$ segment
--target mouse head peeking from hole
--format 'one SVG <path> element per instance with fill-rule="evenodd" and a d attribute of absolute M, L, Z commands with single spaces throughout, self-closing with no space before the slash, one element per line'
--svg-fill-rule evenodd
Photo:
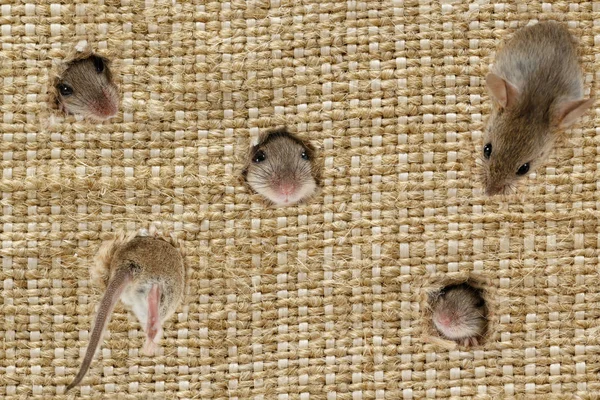
<path fill-rule="evenodd" d="M 448 285 L 432 296 L 430 303 L 432 310 L 432 316 L 433 324 L 442 337 L 468 347 L 478 345 L 481 341 L 487 329 L 487 308 L 484 300 L 481 291 L 467 283 Z"/>
<path fill-rule="evenodd" d="M 106 120 L 116 115 L 118 111 L 119 97 L 117 86 L 113 83 L 108 60 L 95 54 L 92 54 L 85 58 L 75 60 L 69 63 L 56 84 L 57 100 L 60 108 L 67 113 L 79 115 L 90 119 L 99 121 Z"/>
<path fill-rule="evenodd" d="M 318 184 L 317 169 L 314 164 L 315 152 L 312 146 L 293 135 L 284 128 L 269 132 L 261 137 L 258 144 L 252 147 L 250 154 L 250 159 L 244 173 L 245 178 L 249 186 L 256 192 L 278 206 L 287 206 L 295 204 L 308 198 L 316 192 Z"/>

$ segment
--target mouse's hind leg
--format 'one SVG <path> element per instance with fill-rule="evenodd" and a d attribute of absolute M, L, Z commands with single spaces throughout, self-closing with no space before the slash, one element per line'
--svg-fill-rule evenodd
<path fill-rule="evenodd" d="M 156 352 L 157 345 L 162 335 L 162 327 L 159 313 L 160 297 L 161 297 L 159 284 L 153 284 L 148 295 L 148 316 L 146 326 L 145 328 L 147 337 L 143 350 L 145 354 L 152 355 Z"/>
<path fill-rule="evenodd" d="M 156 349 L 156 344 L 160 339 L 162 331 L 160 320 L 156 323 L 158 312 L 158 307 L 160 296 L 160 292 L 156 284 L 140 286 L 124 294 L 121 299 L 123 303 L 129 306 L 137 318 L 143 330 L 146 337 L 142 352 L 147 355 L 153 355 Z"/>

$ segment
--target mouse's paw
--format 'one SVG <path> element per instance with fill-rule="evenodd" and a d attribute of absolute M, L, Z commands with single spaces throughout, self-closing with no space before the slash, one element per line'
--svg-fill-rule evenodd
<path fill-rule="evenodd" d="M 154 356 L 158 348 L 158 347 L 157 343 L 156 343 L 148 338 L 147 338 L 144 344 L 142 351 L 146 356 Z"/>
<path fill-rule="evenodd" d="M 154 330 L 147 336 L 142 350 L 145 355 L 149 356 L 153 356 L 159 348 L 158 344 L 162 336 L 162 328 L 160 327 L 156 330 Z"/>
<path fill-rule="evenodd" d="M 477 338 L 475 337 L 469 337 L 462 340 L 462 345 L 466 347 L 478 346 L 479 343 Z"/>

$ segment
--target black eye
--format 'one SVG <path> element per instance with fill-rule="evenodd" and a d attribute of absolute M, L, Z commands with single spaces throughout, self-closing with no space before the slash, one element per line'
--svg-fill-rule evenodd
<path fill-rule="evenodd" d="M 254 154 L 252 161 L 256 163 L 259 163 L 265 160 L 266 159 L 266 155 L 261 149 Z"/>
<path fill-rule="evenodd" d="M 72 94 L 73 93 L 73 89 L 69 86 L 65 84 L 59 84 L 58 83 L 57 88 L 62 96 L 68 96 Z"/>
<path fill-rule="evenodd" d="M 96 70 L 99 74 L 100 73 L 104 71 L 104 62 L 101 57 L 94 56 L 93 58 L 93 62 Z"/>
<path fill-rule="evenodd" d="M 489 143 L 484 146 L 483 151 L 484 157 L 487 159 L 489 159 L 492 151 L 492 145 L 493 144 Z"/>
<path fill-rule="evenodd" d="M 302 159 L 307 160 L 309 160 L 309 156 L 307 152 L 308 151 L 303 151 L 301 154 Z"/>
<path fill-rule="evenodd" d="M 521 176 L 526 174 L 529 170 L 530 168 L 529 163 L 525 163 L 518 169 L 517 174 L 517 175 Z"/>

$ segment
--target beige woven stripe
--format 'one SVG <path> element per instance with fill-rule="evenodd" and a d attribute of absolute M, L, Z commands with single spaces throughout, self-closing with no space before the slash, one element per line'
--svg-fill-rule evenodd
<path fill-rule="evenodd" d="M 142 356 L 143 332 L 132 313 L 118 304 L 103 344 L 81 386 L 74 390 L 85 398 L 146 398 L 354 400 L 376 399 L 556 397 L 576 393 L 584 399 L 600 391 L 598 248 L 600 244 L 598 166 L 600 159 L 597 111 L 587 115 L 563 138 L 550 162 L 505 200 L 483 198 L 478 176 L 483 122 L 490 109 L 482 79 L 500 42 L 517 28 L 546 18 L 565 21 L 580 41 L 587 93 L 595 93 L 600 69 L 600 4 L 588 2 L 386 1 L 250 0 L 246 1 L 106 0 L 95 2 L 0 0 L 0 118 L 1 194 L 0 399 L 60 399 L 79 366 L 102 289 L 90 280 L 92 258 L 102 242 L 120 231 L 132 232 L 157 223 L 184 245 L 189 279 L 185 303 L 165 326 L 161 352 L 154 358 Z M 250 144 L 265 130 L 283 126 L 315 145 L 322 168 L 322 191 L 311 203 L 289 208 L 271 208 L 239 180 Z M 52 102 L 54 77 L 82 39 L 111 61 L 122 99 L 120 115 L 111 122 L 97 125 L 58 113 Z M 483 346 L 467 352 L 433 336 L 427 295 L 445 284 L 468 279 L 483 287 L 490 309 L 490 333 Z"/>

